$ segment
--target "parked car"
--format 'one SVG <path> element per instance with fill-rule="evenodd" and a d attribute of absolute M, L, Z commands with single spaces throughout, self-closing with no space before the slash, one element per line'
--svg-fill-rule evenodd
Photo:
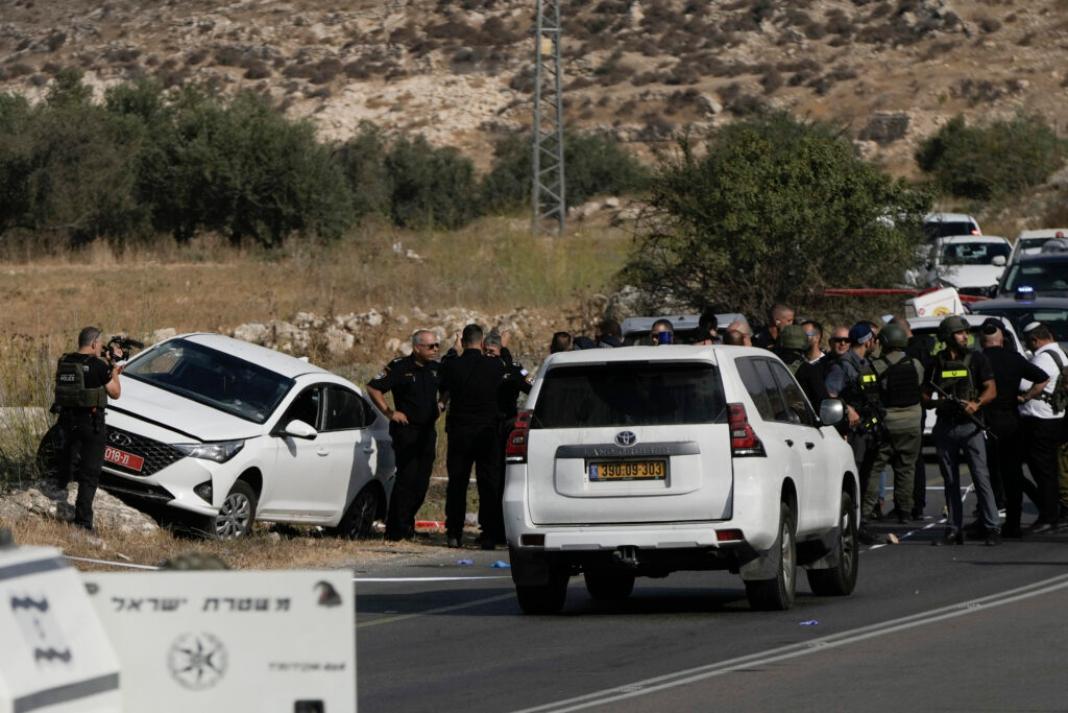
<path fill-rule="evenodd" d="M 1024 292 L 1037 296 L 1060 297 L 1068 297 L 1068 253 L 1051 252 L 1034 255 L 1024 255 L 1016 262 L 1008 266 L 999 283 L 996 296 L 1001 297 L 1014 297 L 1022 288 Z"/>
<path fill-rule="evenodd" d="M 858 573 L 858 486 L 852 452 L 833 426 L 844 416 L 841 401 L 825 400 L 819 417 L 782 361 L 766 350 L 742 347 L 681 345 L 558 353 L 546 360 L 506 446 L 507 470 L 504 506 L 513 577 L 520 606 L 527 613 L 552 613 L 563 608 L 570 576 L 582 573 L 589 593 L 597 600 L 629 597 L 637 576 L 662 577 L 673 571 L 726 569 L 741 574 L 750 604 L 757 609 L 787 609 L 794 600 L 797 566 L 805 567 L 811 589 L 819 595 L 847 595 L 853 591 Z"/>
<path fill-rule="evenodd" d="M 374 519 L 384 517 L 396 469 L 386 420 L 351 382 L 298 358 L 218 334 L 189 334 L 166 340 L 134 356 L 120 377 L 123 397 L 109 403 L 106 411 L 107 445 L 101 487 L 132 502 L 179 515 L 203 535 L 228 540 L 246 535 L 257 520 L 329 527 L 348 537 L 370 535 Z"/>
<path fill-rule="evenodd" d="M 686 344 L 692 341 L 696 334 L 700 316 L 695 314 L 684 314 L 682 315 L 667 315 L 648 317 L 632 317 L 624 319 L 621 325 L 624 345 L 628 346 L 647 343 L 652 326 L 658 319 L 667 319 L 673 323 L 675 343 L 680 344 Z M 718 333 L 722 336 L 726 331 L 727 325 L 736 320 L 746 320 L 743 314 L 736 313 L 717 314 Z"/>
<path fill-rule="evenodd" d="M 1068 234 L 1068 229 L 1062 228 L 1050 229 L 1024 230 L 1018 236 L 1014 244 L 1009 260 L 1010 264 L 1017 262 L 1022 256 L 1042 254 L 1045 244 L 1054 239 L 1064 239 Z"/>
<path fill-rule="evenodd" d="M 1005 269 L 1012 245 L 1003 237 L 962 235 L 939 238 L 932 247 L 927 276 L 928 285 L 934 287 L 954 287 L 960 294 L 990 296 L 996 292 L 998 283 Z"/>
<path fill-rule="evenodd" d="M 975 218 L 967 214 L 951 213 L 928 213 L 924 219 L 923 229 L 925 235 L 930 242 L 939 238 L 960 235 L 982 235 L 981 229 Z"/>
<path fill-rule="evenodd" d="M 1029 322 L 1038 321 L 1047 325 L 1062 348 L 1068 349 L 1068 298 L 1056 297 L 1037 297 L 1029 298 L 1021 295 L 1022 299 L 1012 298 L 1003 298 L 984 301 L 972 306 L 973 313 L 986 316 L 993 315 L 1009 320 L 1020 334 Z"/>

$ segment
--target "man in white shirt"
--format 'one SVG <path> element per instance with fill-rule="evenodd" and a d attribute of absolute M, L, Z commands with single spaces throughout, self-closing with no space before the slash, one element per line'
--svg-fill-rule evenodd
<path fill-rule="evenodd" d="M 1037 487 L 1039 498 L 1039 516 L 1029 530 L 1032 535 L 1047 532 L 1055 528 L 1059 513 L 1058 469 L 1057 452 L 1062 439 L 1062 414 L 1054 413 L 1051 400 L 1062 366 L 1068 366 L 1068 356 L 1061 349 L 1047 326 L 1039 322 L 1032 322 L 1024 328 L 1024 338 L 1033 355 L 1031 361 L 1050 376 L 1045 388 L 1036 394 L 1030 382 L 1021 382 L 1020 408 L 1021 422 L 1019 431 L 1022 436 L 1022 458 L 1027 464 Z"/>

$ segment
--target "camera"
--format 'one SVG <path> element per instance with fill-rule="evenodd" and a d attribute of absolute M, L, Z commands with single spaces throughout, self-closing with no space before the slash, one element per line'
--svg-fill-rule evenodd
<path fill-rule="evenodd" d="M 120 363 L 125 363 L 130 357 L 134 351 L 138 351 L 144 348 L 144 343 L 124 336 L 112 336 L 107 343 L 103 352 L 102 357 L 106 360 L 113 366 Z"/>

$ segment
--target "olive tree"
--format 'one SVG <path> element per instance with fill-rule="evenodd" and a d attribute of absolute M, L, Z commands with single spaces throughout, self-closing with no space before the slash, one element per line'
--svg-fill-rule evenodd
<path fill-rule="evenodd" d="M 923 215 L 929 206 L 929 197 L 858 158 L 851 143 L 831 126 L 798 121 L 781 112 L 734 123 L 712 132 L 702 144 L 685 138 L 676 152 L 664 159 L 652 183 L 650 206 L 639 223 L 635 247 L 622 274 L 624 280 L 641 288 L 659 302 L 684 302 L 696 307 L 723 303 L 748 313 L 762 313 L 775 302 L 801 304 L 830 286 L 892 286 L 901 281 L 904 270 L 916 263 Z"/>

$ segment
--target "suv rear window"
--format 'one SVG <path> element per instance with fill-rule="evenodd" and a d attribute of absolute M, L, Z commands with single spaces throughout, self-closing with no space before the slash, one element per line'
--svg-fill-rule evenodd
<path fill-rule="evenodd" d="M 674 363 L 653 361 L 567 366 L 551 369 L 544 378 L 534 411 L 533 428 L 572 428 L 717 423 L 726 422 L 726 404 L 719 371 L 716 366 L 704 363 Z"/>

